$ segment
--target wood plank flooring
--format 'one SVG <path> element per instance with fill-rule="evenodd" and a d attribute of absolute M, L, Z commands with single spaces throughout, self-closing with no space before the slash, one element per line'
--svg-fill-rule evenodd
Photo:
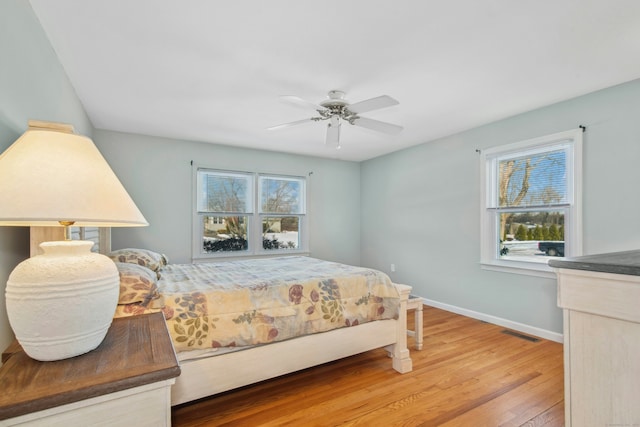
<path fill-rule="evenodd" d="M 375 350 L 173 408 L 172 420 L 174 427 L 211 426 L 448 426 L 496 427 L 500 426 L 555 427 L 564 425 L 562 344 L 540 339 L 536 342 L 503 333 L 504 328 L 434 308 L 424 306 L 424 346 L 422 351 L 413 351 L 414 338 L 409 338 L 414 371 L 403 375 L 394 371 L 384 350 Z M 409 327 L 414 326 L 410 314 Z"/>

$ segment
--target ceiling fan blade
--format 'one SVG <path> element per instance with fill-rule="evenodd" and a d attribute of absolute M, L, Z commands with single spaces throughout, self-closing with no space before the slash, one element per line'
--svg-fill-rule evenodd
<path fill-rule="evenodd" d="M 314 110 L 325 110 L 325 107 L 320 105 L 293 95 L 287 95 L 283 96 L 280 96 L 280 99 L 295 105 L 301 107 L 308 109 L 310 108 Z"/>
<path fill-rule="evenodd" d="M 387 95 L 384 95 L 362 101 L 351 104 L 347 107 L 351 112 L 358 113 L 362 113 L 391 106 L 399 104 L 399 102 L 393 98 Z"/>
<path fill-rule="evenodd" d="M 300 120 L 292 122 L 282 124 L 274 126 L 268 128 L 268 130 L 277 130 L 286 128 L 306 123 L 313 121 L 310 117 L 306 119 Z"/>
<path fill-rule="evenodd" d="M 338 149 L 340 146 L 339 140 L 340 136 L 340 129 L 341 125 L 338 120 L 334 123 L 328 123 L 327 127 L 327 131 L 325 145 L 336 145 Z"/>
<path fill-rule="evenodd" d="M 403 129 L 403 127 L 398 125 L 362 117 L 358 117 L 358 118 L 354 120 L 353 124 L 359 126 L 380 132 L 394 135 L 400 133 Z"/>

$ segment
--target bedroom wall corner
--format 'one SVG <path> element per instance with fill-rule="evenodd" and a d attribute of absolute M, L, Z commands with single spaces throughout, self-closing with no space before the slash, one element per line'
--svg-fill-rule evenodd
<path fill-rule="evenodd" d="M 3 0 L 0 4 L 0 56 L 2 63 L 0 70 L 0 140 L 0 153 L 5 151 L 26 129 L 28 120 L 32 119 L 61 122 L 73 124 L 77 132 L 88 136 L 92 135 L 93 127 L 80 102 L 28 1 L 24 0 Z M 29 256 L 29 230 L 25 227 L 0 227 L 0 350 L 4 350 L 13 339 L 13 334 L 7 320 L 4 290 L 9 274 L 17 264 Z"/>

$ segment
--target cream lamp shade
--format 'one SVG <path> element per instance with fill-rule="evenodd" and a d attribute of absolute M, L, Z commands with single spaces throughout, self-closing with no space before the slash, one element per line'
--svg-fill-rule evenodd
<path fill-rule="evenodd" d="M 30 121 L 28 130 L 0 156 L 0 225 L 23 226 L 60 226 L 59 221 L 74 221 L 76 226 L 122 227 L 127 226 L 144 226 L 148 223 L 92 141 L 87 137 L 74 134 L 71 126 L 67 126 Z"/>
<path fill-rule="evenodd" d="M 88 138 L 74 133 L 72 125 L 30 121 L 28 130 L 0 156 L 0 226 L 58 226 L 65 225 L 111 227 L 147 226 L 148 223 L 92 141 Z M 57 360 L 76 356 L 92 350 L 102 342 L 111 323 L 119 297 L 119 275 L 116 266 L 108 257 L 91 252 L 92 242 L 80 241 L 42 242 L 43 254 L 28 259 L 19 264 L 10 275 L 5 292 L 8 317 L 17 339 L 27 354 L 37 360 Z"/>

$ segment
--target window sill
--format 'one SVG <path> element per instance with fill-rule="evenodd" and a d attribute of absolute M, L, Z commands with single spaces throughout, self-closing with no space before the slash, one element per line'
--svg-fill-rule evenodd
<path fill-rule="evenodd" d="M 484 261 L 480 263 L 481 269 L 485 270 L 532 276 L 538 277 L 556 279 L 556 274 L 554 269 L 547 265 L 546 261 L 544 262 L 539 261 L 533 262 L 510 260 L 501 259 L 499 260 Z"/>

